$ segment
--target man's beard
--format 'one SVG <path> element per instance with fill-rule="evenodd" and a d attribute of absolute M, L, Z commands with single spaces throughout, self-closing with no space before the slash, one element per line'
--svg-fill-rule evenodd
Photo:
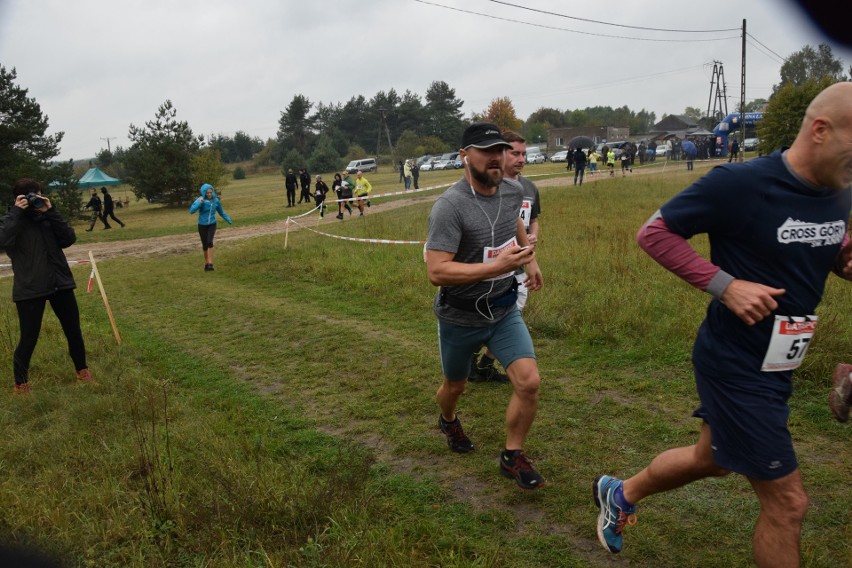
<path fill-rule="evenodd" d="M 470 169 L 471 177 L 487 189 L 498 187 L 502 181 L 503 177 L 503 172 L 501 168 L 496 168 L 496 174 L 491 175 L 487 169 L 480 171 L 472 167 Z"/>

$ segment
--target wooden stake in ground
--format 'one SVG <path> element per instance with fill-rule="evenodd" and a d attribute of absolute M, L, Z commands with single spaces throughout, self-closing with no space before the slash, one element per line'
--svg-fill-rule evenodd
<path fill-rule="evenodd" d="M 91 251 L 88 252 L 93 272 L 99 288 L 111 325 L 116 341 L 119 346 L 121 343 L 121 338 L 114 319 L 113 313 L 109 305 L 108 299 L 99 274 L 94 257 Z"/>
<path fill-rule="evenodd" d="M 285 239 L 284 248 L 286 249 L 288 244 L 289 232 L 290 221 L 290 217 L 288 217 L 285 224 Z"/>

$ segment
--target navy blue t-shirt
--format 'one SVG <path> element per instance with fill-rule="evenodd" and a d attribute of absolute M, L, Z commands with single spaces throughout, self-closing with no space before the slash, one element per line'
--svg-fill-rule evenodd
<path fill-rule="evenodd" d="M 720 165 L 661 207 L 662 218 L 673 232 L 688 239 L 699 233 L 708 233 L 711 249 L 711 261 L 733 277 L 787 290 L 785 294 L 775 298 L 778 303 L 777 311 L 754 326 L 748 326 L 718 300 L 710 303 L 693 352 L 694 363 L 705 370 L 742 375 L 759 374 L 771 335 L 775 315 L 804 316 L 814 314 L 823 294 L 826 278 L 836 263 L 849 220 L 852 195 L 849 188 L 842 190 L 813 187 L 791 173 L 778 150 L 770 155 L 744 163 Z M 768 373 L 766 378 L 785 378 L 789 380 L 791 372 Z"/>

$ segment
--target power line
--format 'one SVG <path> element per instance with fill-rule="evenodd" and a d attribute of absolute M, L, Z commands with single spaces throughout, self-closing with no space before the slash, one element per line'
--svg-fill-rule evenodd
<path fill-rule="evenodd" d="M 488 0 L 494 3 L 528 11 L 570 19 L 580 21 L 618 27 L 641 30 L 670 32 L 687 33 L 712 33 L 719 32 L 740 31 L 740 28 L 717 29 L 711 30 L 693 30 L 671 29 L 635 26 L 601 21 L 583 18 L 532 8 L 498 0 Z"/>
<path fill-rule="evenodd" d="M 787 58 L 784 57 L 778 54 L 774 51 L 758 40 L 750 33 L 746 33 L 747 36 L 752 39 L 768 51 L 775 55 L 777 57 L 783 61 L 781 62 L 786 62 Z"/>
<path fill-rule="evenodd" d="M 747 39 L 747 43 L 752 46 L 755 50 L 759 52 L 774 62 L 783 64 L 785 60 L 778 60 L 775 56 L 768 53 L 758 44 L 752 41 Z"/>
<path fill-rule="evenodd" d="M 526 25 L 545 29 L 613 39 L 625 39 L 637 41 L 643 41 L 669 43 L 688 43 L 720 41 L 734 39 L 739 39 L 740 36 L 732 36 L 715 38 L 699 39 L 661 39 L 634 37 L 595 33 L 529 22 L 502 17 L 444 5 L 424 0 L 414 0 L 415 2 L 445 9 L 488 18 L 513 23 Z"/>

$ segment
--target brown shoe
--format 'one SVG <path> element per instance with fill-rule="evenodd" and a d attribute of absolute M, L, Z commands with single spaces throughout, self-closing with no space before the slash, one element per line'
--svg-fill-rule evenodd
<path fill-rule="evenodd" d="M 841 363 L 836 366 L 833 375 L 833 385 L 829 395 L 828 405 L 835 419 L 840 422 L 845 422 L 849 419 L 850 409 L 850 405 L 852 405 L 852 364 L 845 364 Z"/>
<path fill-rule="evenodd" d="M 93 378 L 88 368 L 86 368 L 77 372 L 76 376 L 79 382 L 86 383 L 93 383 Z"/>

